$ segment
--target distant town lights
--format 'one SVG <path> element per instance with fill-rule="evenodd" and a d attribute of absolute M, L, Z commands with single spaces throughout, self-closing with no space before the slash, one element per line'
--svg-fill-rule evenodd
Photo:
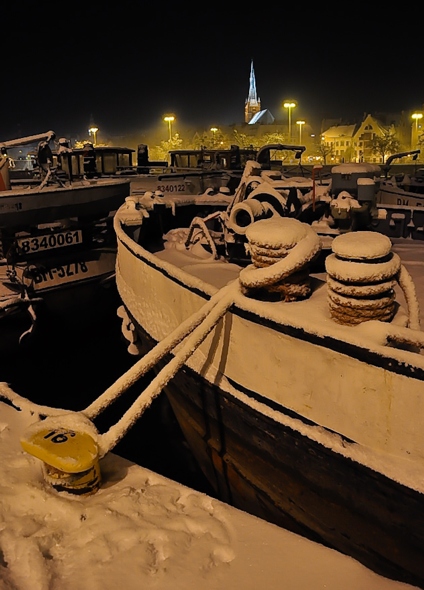
<path fill-rule="evenodd" d="M 418 129 L 418 121 L 423 118 L 423 113 L 413 113 L 411 116 L 411 118 L 415 120 L 415 124 L 417 131 Z"/>
<path fill-rule="evenodd" d="M 169 115 L 164 117 L 164 121 L 168 123 L 169 139 L 170 142 L 172 138 L 172 124 L 175 120 L 175 118 L 173 115 Z"/>
<path fill-rule="evenodd" d="M 216 127 L 211 127 L 210 130 L 213 134 L 213 147 L 215 147 L 215 139 L 216 135 L 215 135 L 218 130 L 218 128 Z"/>
<path fill-rule="evenodd" d="M 416 112 L 411 115 L 411 117 L 415 122 L 415 143 L 418 144 L 418 131 L 419 127 L 418 123 L 423 117 L 423 113 L 420 113 Z M 413 140 L 412 143 L 414 143 Z"/>
<path fill-rule="evenodd" d="M 302 140 L 302 126 L 305 125 L 305 121 L 303 120 L 299 120 L 295 122 L 299 127 L 299 144 L 301 144 Z"/>
<path fill-rule="evenodd" d="M 89 135 L 93 137 L 93 145 L 96 145 L 97 136 L 97 132 L 99 131 L 98 127 L 93 126 L 88 129 Z"/>
<path fill-rule="evenodd" d="M 284 108 L 288 109 L 288 129 L 289 141 L 291 141 L 291 113 L 292 109 L 296 107 L 296 102 L 292 101 L 286 101 L 282 104 Z"/>

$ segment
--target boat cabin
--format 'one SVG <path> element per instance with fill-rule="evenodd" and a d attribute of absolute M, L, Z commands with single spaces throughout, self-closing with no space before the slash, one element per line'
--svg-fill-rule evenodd
<path fill-rule="evenodd" d="M 190 169 L 211 169 L 236 170 L 243 169 L 248 160 L 256 160 L 257 150 L 252 146 L 248 148 L 241 148 L 236 145 L 232 145 L 230 149 L 209 149 L 203 148 L 196 150 L 197 149 L 172 150 L 169 152 L 171 168 L 181 170 Z"/>
<path fill-rule="evenodd" d="M 114 175 L 125 170 L 132 171 L 134 167 L 133 162 L 133 154 L 135 150 L 130 148 L 110 146 L 74 148 L 70 151 L 59 154 L 58 152 L 53 152 L 53 165 L 62 169 L 66 174 L 70 178 L 82 177 L 85 173 L 85 166 L 89 157 L 94 158 L 93 162 L 95 165 L 96 174 L 100 176 L 109 175 Z"/>

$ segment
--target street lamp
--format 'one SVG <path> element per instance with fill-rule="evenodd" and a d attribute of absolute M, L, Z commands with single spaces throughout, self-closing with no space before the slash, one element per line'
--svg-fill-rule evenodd
<path fill-rule="evenodd" d="M 418 121 L 422 119 L 423 118 L 423 114 L 421 113 L 413 113 L 411 116 L 411 118 L 415 120 L 415 144 L 418 144 Z"/>
<path fill-rule="evenodd" d="M 284 102 L 283 106 L 288 109 L 288 129 L 289 143 L 291 140 L 291 113 L 292 109 L 296 107 L 296 103 L 292 101 L 288 101 Z"/>
<path fill-rule="evenodd" d="M 215 127 L 211 127 L 210 130 L 213 134 L 213 147 L 215 147 L 215 135 L 218 130 L 219 129 Z"/>
<path fill-rule="evenodd" d="M 175 117 L 173 116 L 165 116 L 164 119 L 164 121 L 168 123 L 169 137 L 169 141 L 171 141 L 172 137 L 172 123 L 175 119 Z"/>
<path fill-rule="evenodd" d="M 97 127 L 93 126 L 94 127 L 89 128 L 89 135 L 93 137 L 93 145 L 97 144 L 96 143 L 97 133 L 99 129 Z"/>
<path fill-rule="evenodd" d="M 305 123 L 305 121 L 301 120 L 299 120 L 295 122 L 299 127 L 299 144 L 301 144 L 302 140 L 302 127 Z"/>

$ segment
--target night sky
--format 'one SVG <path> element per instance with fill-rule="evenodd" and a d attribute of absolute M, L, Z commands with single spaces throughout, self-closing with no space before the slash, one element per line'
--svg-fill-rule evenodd
<path fill-rule="evenodd" d="M 3 31 L 7 40 L 2 51 L 2 88 L 3 92 L 0 141 L 43 132 L 52 128 L 59 136 L 84 134 L 92 118 L 105 134 L 114 135 L 143 132 L 163 124 L 163 116 L 172 112 L 180 125 L 209 127 L 244 122 L 244 101 L 248 96 L 250 64 L 253 59 L 258 95 L 264 108 L 268 108 L 277 119 L 287 117 L 281 103 L 288 98 L 298 101 L 295 117 L 318 123 L 325 118 L 353 119 L 367 113 L 408 111 L 422 108 L 424 100 L 423 54 L 419 19 L 410 14 L 403 16 L 373 15 L 344 6 L 332 15 L 329 7 L 312 9 L 304 5 L 263 4 L 216 2 L 204 6 L 191 3 L 131 1 L 71 3 L 41 1 L 36 3 L 26 1 L 3 3 L 2 8 Z"/>

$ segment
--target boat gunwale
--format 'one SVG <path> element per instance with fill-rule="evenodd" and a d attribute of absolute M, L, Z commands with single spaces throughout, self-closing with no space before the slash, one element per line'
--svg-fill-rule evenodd
<path fill-rule="evenodd" d="M 260 307 L 255 304 L 256 310 L 249 309 L 249 298 L 236 293 L 234 302 L 229 311 L 240 317 L 287 335 L 328 349 L 366 363 L 370 362 L 375 365 L 390 372 L 424 382 L 424 356 L 418 353 L 395 348 L 377 343 L 365 335 L 361 328 L 364 324 L 350 328 L 360 328 L 355 334 L 361 341 L 366 337 L 368 346 L 374 345 L 374 349 L 360 344 L 354 339 L 341 338 L 337 333 L 337 328 L 346 328 L 334 322 L 335 335 L 320 334 L 313 330 L 308 330 L 307 325 L 293 325 L 288 319 L 273 317 L 260 312 Z M 113 221 L 118 243 L 123 243 L 132 254 L 182 287 L 201 297 L 206 301 L 220 289 L 212 285 L 160 258 L 133 240 L 126 233 L 120 226 L 125 224 L 119 219 L 119 209 Z M 302 302 L 296 302 L 301 305 L 306 302 Z M 177 275 L 184 274 L 184 278 Z M 178 268 L 178 274 L 174 271 Z M 259 315 L 260 321 L 256 320 Z"/>

